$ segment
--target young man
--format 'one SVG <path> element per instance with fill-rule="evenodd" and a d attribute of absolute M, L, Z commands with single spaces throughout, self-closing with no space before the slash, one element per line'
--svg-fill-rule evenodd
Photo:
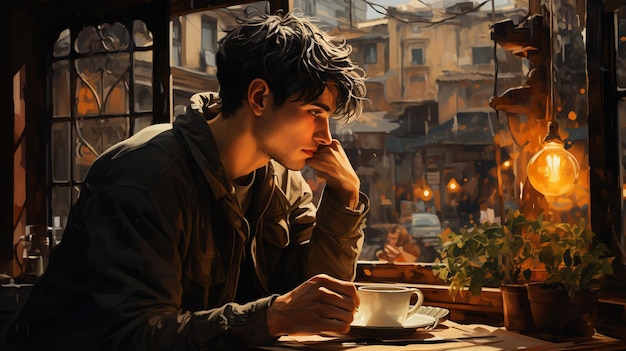
<path fill-rule="evenodd" d="M 350 46 L 325 34 L 308 20 L 289 13 L 276 15 L 257 14 L 240 21 L 239 25 L 228 30 L 217 54 L 220 95 L 208 93 L 195 95 L 189 108 L 170 125 L 153 125 L 108 150 L 93 163 L 71 215 L 61 244 L 52 252 L 49 266 L 7 329 L 7 349 L 161 350 L 236 349 L 267 343 L 280 335 L 326 332 L 347 333 L 358 299 L 352 281 L 362 240 L 363 221 L 369 201 L 359 190 L 360 182 L 340 144 L 330 136 L 329 119 L 335 115 L 347 119 L 359 116 L 365 96 L 363 72 L 349 60 Z M 311 203 L 312 193 L 298 170 L 309 164 L 327 182 L 318 210 Z"/>

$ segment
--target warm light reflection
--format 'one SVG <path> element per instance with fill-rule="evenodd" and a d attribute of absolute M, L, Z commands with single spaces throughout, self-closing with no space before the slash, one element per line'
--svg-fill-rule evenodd
<path fill-rule="evenodd" d="M 535 189 L 546 196 L 556 196 L 564 194 L 573 189 L 579 176 L 580 168 L 578 162 L 574 156 L 564 148 L 563 144 L 557 141 L 550 141 L 544 143 L 541 150 L 530 159 L 528 166 L 528 179 Z"/>

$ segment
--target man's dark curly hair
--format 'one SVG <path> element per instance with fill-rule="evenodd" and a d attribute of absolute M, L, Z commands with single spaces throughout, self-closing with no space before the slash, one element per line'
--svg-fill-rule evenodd
<path fill-rule="evenodd" d="M 327 84 L 334 84 L 338 92 L 335 115 L 339 119 L 345 122 L 358 117 L 362 111 L 362 106 L 366 93 L 364 71 L 352 62 L 349 56 L 353 50 L 344 40 L 322 31 L 311 19 L 290 12 L 271 15 L 258 12 L 247 12 L 244 18 L 239 18 L 235 26 L 224 29 L 227 35 L 219 41 L 220 46 L 216 56 L 217 64 L 217 76 L 220 86 L 220 96 L 222 100 L 222 112 L 224 116 L 229 116 L 242 107 L 250 82 L 258 77 L 265 80 L 273 93 L 276 106 L 281 106 L 289 99 L 304 103 L 309 103 L 317 99 L 323 92 Z"/>

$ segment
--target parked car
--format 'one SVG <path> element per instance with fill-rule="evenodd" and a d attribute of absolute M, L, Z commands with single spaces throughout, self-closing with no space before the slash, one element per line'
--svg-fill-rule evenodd
<path fill-rule="evenodd" d="M 424 245 L 429 245 L 435 248 L 439 248 L 440 245 L 438 236 L 443 230 L 441 222 L 436 214 L 428 212 L 420 212 L 418 213 L 412 213 L 411 234 L 413 237 Z"/>

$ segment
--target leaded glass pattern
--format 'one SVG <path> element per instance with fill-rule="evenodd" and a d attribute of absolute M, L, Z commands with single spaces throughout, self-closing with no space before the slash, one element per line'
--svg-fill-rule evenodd
<path fill-rule="evenodd" d="M 52 50 L 51 77 L 51 98 L 52 120 L 50 140 L 50 174 L 51 180 L 50 219 L 60 217 L 61 225 L 65 226 L 71 205 L 77 199 L 81 183 L 94 160 L 112 145 L 153 123 L 153 33 L 142 20 L 132 20 L 127 23 L 118 22 L 106 23 L 64 29 L 60 32 Z"/>

